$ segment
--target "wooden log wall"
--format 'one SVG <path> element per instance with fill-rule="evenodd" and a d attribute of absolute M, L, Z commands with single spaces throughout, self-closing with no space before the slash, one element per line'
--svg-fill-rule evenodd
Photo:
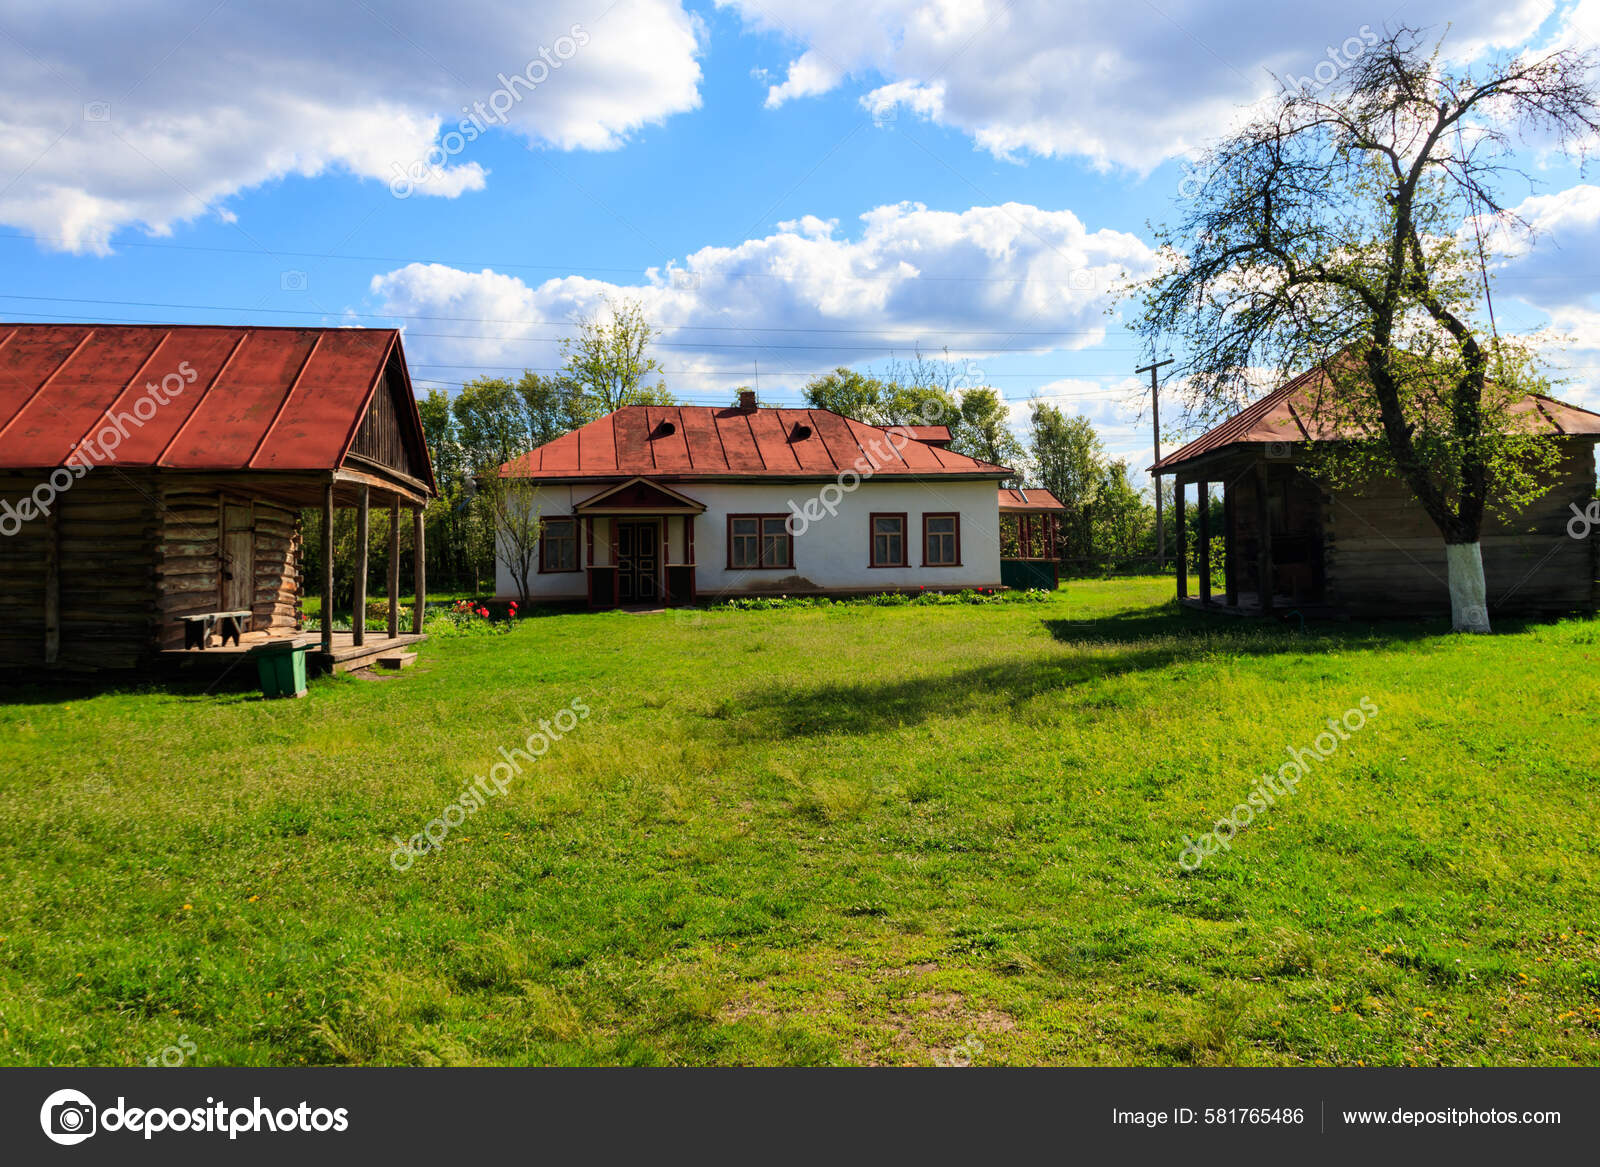
<path fill-rule="evenodd" d="M 1328 600 L 1354 610 L 1391 613 L 1438 612 L 1449 604 L 1443 539 L 1423 509 L 1397 479 L 1386 479 L 1359 490 L 1333 492 L 1324 512 Z M 1594 494 L 1595 474 L 1592 438 L 1563 439 L 1561 457 L 1555 471 L 1556 485 L 1522 513 L 1510 519 L 1489 516 L 1483 528 L 1482 547 L 1490 611 L 1552 613 L 1594 609 L 1596 602 L 1597 557 L 1600 553 L 1600 530 L 1581 540 L 1571 538 L 1566 529 L 1572 502 L 1582 507 Z"/>
<path fill-rule="evenodd" d="M 159 545 L 160 648 L 183 648 L 181 617 L 217 610 L 222 602 L 221 527 L 224 506 L 250 506 L 253 537 L 252 621 L 249 630 L 281 634 L 301 627 L 301 535 L 299 511 L 241 493 L 236 483 L 224 490 L 222 484 L 197 477 L 167 478 L 162 483 L 163 520 Z"/>
<path fill-rule="evenodd" d="M 151 474 L 101 470 L 92 471 L 53 498 L 51 518 L 37 517 L 7 537 L 0 533 L 0 664 L 42 670 L 47 666 L 47 644 L 53 651 L 49 666 L 71 671 L 135 667 L 147 658 L 157 616 L 155 586 L 155 545 L 158 526 L 158 492 Z M 0 474 L 0 501 L 15 506 L 45 479 L 41 474 L 12 473 Z"/>

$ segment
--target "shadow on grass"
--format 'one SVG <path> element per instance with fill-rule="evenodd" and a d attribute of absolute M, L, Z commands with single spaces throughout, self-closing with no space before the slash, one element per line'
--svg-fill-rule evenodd
<path fill-rule="evenodd" d="M 724 704 L 718 715 L 753 722 L 762 736 L 787 737 L 867 733 L 963 714 L 997 699 L 1014 706 L 1046 693 L 1068 691 L 1086 684 L 1130 673 L 1160 669 L 1221 654 L 1256 656 L 1336 650 L 1379 649 L 1406 642 L 1437 638 L 1442 629 L 1431 624 L 1354 625 L 1290 626 L 1275 622 L 1218 617 L 1183 610 L 1171 603 L 1089 620 L 1046 619 L 1042 625 L 1068 652 L 1038 653 L 1011 661 L 887 681 L 851 680 L 776 688 L 768 683 Z"/>

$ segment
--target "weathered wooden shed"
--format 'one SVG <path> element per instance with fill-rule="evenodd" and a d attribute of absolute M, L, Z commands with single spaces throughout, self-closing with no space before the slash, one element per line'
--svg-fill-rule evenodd
<path fill-rule="evenodd" d="M 1237 611 L 1295 610 L 1376 616 L 1434 614 L 1450 608 L 1444 540 L 1420 503 L 1398 477 L 1380 477 L 1351 488 L 1332 488 L 1314 478 L 1305 465 L 1306 443 L 1341 440 L 1318 405 L 1328 374 L 1318 367 L 1290 381 L 1152 466 L 1152 473 L 1174 478 L 1178 597 L 1194 605 Z M 1529 395 L 1513 409 L 1559 448 L 1551 489 L 1521 513 L 1508 517 L 1485 516 L 1481 544 L 1490 613 L 1555 613 L 1594 609 L 1600 592 L 1600 538 L 1583 527 L 1583 538 L 1568 531 L 1575 504 L 1582 511 L 1595 493 L 1594 445 L 1600 438 L 1600 415 L 1541 395 Z M 1210 497 L 1214 486 L 1222 491 L 1223 591 L 1219 597 L 1212 588 Z M 1189 597 L 1184 549 L 1192 547 L 1198 568 L 1197 596 Z M 1197 487 L 1192 523 L 1186 518 L 1186 487 Z"/>
<path fill-rule="evenodd" d="M 0 323 L 0 665 L 29 669 L 136 669 L 185 652 L 185 618 L 230 611 L 242 614 L 239 643 L 224 650 L 245 653 L 265 641 L 298 636 L 323 654 L 323 665 L 348 665 L 420 638 L 423 597 L 422 509 L 436 491 L 398 331 L 366 329 Z M 365 604 L 367 515 L 372 504 L 391 508 L 389 637 L 367 637 L 361 623 L 336 637 L 331 626 L 331 579 L 325 584 L 322 634 L 304 634 L 301 508 L 322 507 L 329 542 L 335 507 L 356 507 L 358 517 L 357 611 Z M 402 507 L 413 512 L 416 604 L 410 637 L 399 632 L 398 571 Z"/>

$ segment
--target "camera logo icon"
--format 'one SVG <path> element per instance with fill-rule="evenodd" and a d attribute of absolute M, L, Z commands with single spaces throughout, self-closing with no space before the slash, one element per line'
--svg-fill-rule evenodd
<path fill-rule="evenodd" d="M 90 122 L 105 122 L 110 120 L 111 114 L 111 106 L 109 102 L 103 101 L 91 101 L 84 104 L 83 111 L 83 120 Z"/>
<path fill-rule="evenodd" d="M 59 1145 L 75 1145 L 95 1135 L 97 1127 L 97 1107 L 87 1096 L 77 1090 L 63 1089 L 49 1095 L 41 1108 L 40 1121 L 45 1135 Z"/>
<path fill-rule="evenodd" d="M 307 274 L 303 271 L 295 270 L 287 270 L 281 273 L 280 280 L 281 290 L 288 292 L 303 292 L 307 290 L 308 284 Z"/>

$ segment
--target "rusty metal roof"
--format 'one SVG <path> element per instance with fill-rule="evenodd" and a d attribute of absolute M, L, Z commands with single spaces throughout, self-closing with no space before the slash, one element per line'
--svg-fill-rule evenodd
<path fill-rule="evenodd" d="M 1008 513 L 1054 511 L 1065 511 L 1064 504 L 1049 490 L 1036 487 L 1025 488 L 1000 488 L 998 494 L 998 503 L 1000 511 Z"/>
<path fill-rule="evenodd" d="M 904 432 L 916 427 L 877 427 L 822 409 L 661 406 L 631 406 L 615 411 L 501 466 L 501 476 L 555 479 L 614 478 L 618 476 L 760 478 L 832 476 L 872 465 L 875 474 L 917 477 L 1006 477 L 1011 470 L 942 448 Z"/>
<path fill-rule="evenodd" d="M 898 427 L 921 441 L 936 445 L 948 446 L 953 436 L 949 426 L 943 425 L 906 425 Z"/>
<path fill-rule="evenodd" d="M 392 353 L 405 368 L 397 329 L 234 327 L 199 325 L 0 324 L 0 468 L 44 468 L 64 465 L 73 451 L 113 425 L 123 432 L 111 458 L 117 465 L 196 470 L 332 470 L 342 465 Z"/>
<path fill-rule="evenodd" d="M 1324 366 L 1317 366 L 1294 378 L 1150 467 L 1150 471 L 1166 473 L 1203 455 L 1232 446 L 1309 441 L 1330 441 L 1359 436 L 1353 429 L 1341 429 L 1319 408 L 1322 394 L 1328 388 L 1330 378 Z M 1534 432 L 1555 435 L 1578 434 L 1600 435 L 1600 415 L 1543 395 L 1532 394 L 1509 408 L 1512 416 L 1534 415 Z"/>

